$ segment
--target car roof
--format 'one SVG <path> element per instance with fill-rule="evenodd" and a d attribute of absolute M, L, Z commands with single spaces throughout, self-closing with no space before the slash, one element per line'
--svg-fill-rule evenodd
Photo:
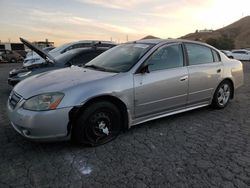
<path fill-rule="evenodd" d="M 112 41 L 108 41 L 96 40 L 79 40 L 81 41 L 72 42 L 72 44 L 83 43 L 99 43 L 100 42 L 106 44 L 116 44 Z"/>
<path fill-rule="evenodd" d="M 109 45 L 113 47 L 114 46 L 115 46 L 117 45 L 113 42 L 104 41 L 92 40 L 81 40 L 83 41 L 78 41 L 74 42 L 66 43 L 60 46 L 55 48 L 48 53 L 52 53 L 61 52 L 63 51 L 69 47 L 74 45 L 81 44 L 91 44 L 91 46 L 98 45 L 98 44 L 102 44 Z"/>
<path fill-rule="evenodd" d="M 155 44 L 155 45 L 157 44 L 164 43 L 168 43 L 183 42 L 195 43 L 198 44 L 207 45 L 207 44 L 202 42 L 190 40 L 182 39 L 144 39 L 142 40 L 135 41 L 133 42 L 140 43 Z"/>
<path fill-rule="evenodd" d="M 141 40 L 130 42 L 127 43 L 136 43 L 156 45 L 160 44 L 165 45 L 163 44 L 179 43 L 190 43 L 206 46 L 215 50 L 217 51 L 219 50 L 214 47 L 208 44 L 203 42 L 190 40 L 182 39 L 144 39 L 142 40 Z"/>
<path fill-rule="evenodd" d="M 93 52 L 97 50 L 105 50 L 103 51 L 110 49 L 109 47 L 83 47 L 85 48 L 80 48 L 72 49 L 68 51 L 66 51 L 66 52 L 55 57 L 56 62 L 58 62 L 66 60 L 71 58 L 81 53 L 93 51 Z"/>
<path fill-rule="evenodd" d="M 249 52 L 249 50 L 245 49 L 234 49 L 236 50 L 232 50 L 232 52 L 243 51 Z"/>

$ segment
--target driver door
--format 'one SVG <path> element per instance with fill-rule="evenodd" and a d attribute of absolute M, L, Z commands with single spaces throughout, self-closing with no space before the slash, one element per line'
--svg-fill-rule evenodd
<path fill-rule="evenodd" d="M 166 112 L 175 110 L 185 108 L 187 102 L 188 80 L 188 72 L 187 67 L 184 66 L 184 59 L 183 52 L 181 44 L 173 44 L 169 45 L 166 45 L 157 49 L 150 57 L 145 63 L 148 67 L 149 73 L 139 73 L 134 75 L 134 86 L 135 108 L 135 117 L 139 117 L 153 114 Z"/>

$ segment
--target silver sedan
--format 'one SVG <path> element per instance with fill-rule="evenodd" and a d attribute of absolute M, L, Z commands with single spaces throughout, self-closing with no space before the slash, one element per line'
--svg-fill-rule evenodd
<path fill-rule="evenodd" d="M 9 118 L 15 130 L 28 139 L 41 141 L 73 139 L 78 142 L 95 146 L 111 141 L 123 130 L 140 123 L 167 116 L 210 105 L 219 109 L 225 108 L 234 95 L 236 89 L 243 84 L 243 70 L 241 62 L 236 60 L 227 58 L 223 53 L 209 45 L 193 41 L 179 40 L 142 40 L 120 45 L 105 52 L 88 63 L 83 67 L 70 67 L 33 76 L 16 85 L 10 95 L 7 106 Z"/>

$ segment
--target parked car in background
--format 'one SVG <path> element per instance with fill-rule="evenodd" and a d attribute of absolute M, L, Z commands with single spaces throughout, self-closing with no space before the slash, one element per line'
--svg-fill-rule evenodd
<path fill-rule="evenodd" d="M 239 50 L 232 50 L 232 54 L 233 58 L 238 60 L 242 60 L 245 61 L 243 60 L 249 61 L 250 59 L 250 51 L 249 50 L 241 49 Z"/>
<path fill-rule="evenodd" d="M 227 58 L 223 53 L 213 47 L 206 44 L 193 41 L 181 40 L 156 40 L 143 40 L 119 45 L 103 53 L 82 67 L 74 66 L 37 75 L 26 79 L 15 86 L 9 97 L 7 110 L 11 123 L 15 130 L 25 137 L 34 140 L 53 140 L 72 139 L 80 143 L 96 146 L 112 140 L 123 130 L 137 124 L 170 115 L 210 105 L 220 109 L 224 108 L 234 96 L 235 90 L 243 84 L 243 76 L 242 63 L 237 60 Z"/>
<path fill-rule="evenodd" d="M 33 50 L 38 54 L 44 59 L 44 63 L 40 64 L 34 64 L 30 66 L 24 67 L 20 69 L 16 69 L 12 70 L 9 74 L 8 83 L 13 86 L 19 82 L 31 76 L 49 71 L 62 68 L 69 67 L 73 65 L 81 66 L 85 64 L 91 60 L 105 51 L 109 49 L 109 47 L 92 47 L 78 48 L 70 50 L 64 53 L 59 55 L 54 58 L 50 56 L 44 51 L 37 48 L 26 40 L 22 39 L 22 42 L 27 46 Z"/>
<path fill-rule="evenodd" d="M 38 63 L 34 63 L 39 61 L 44 62 L 44 59 L 35 52 L 32 50 L 28 52 L 26 56 L 26 57 L 23 62 L 23 66 L 25 67 L 35 64 L 40 64 Z M 47 48 L 43 48 L 42 50 L 47 53 L 55 48 L 56 47 L 45 47 Z"/>
<path fill-rule="evenodd" d="M 27 57 L 38 55 L 37 53 L 32 50 L 31 50 L 26 54 L 26 58 L 29 58 Z M 48 47 L 42 48 L 43 51 L 47 53 L 55 48 L 56 47 L 49 46 L 51 47 Z"/>
<path fill-rule="evenodd" d="M 0 53 L 0 63 L 7 63 L 7 61 L 3 59 L 1 50 Z"/>
<path fill-rule="evenodd" d="M 65 44 L 56 48 L 55 48 L 47 53 L 51 56 L 54 57 L 55 57 L 68 51 L 73 49 L 80 48 L 96 46 L 99 47 L 111 47 L 115 46 L 115 43 L 106 41 L 100 41 L 92 40 L 94 41 L 88 40 L 84 40 L 82 41 L 74 42 Z M 24 61 L 23 66 L 28 66 L 34 64 L 39 64 L 44 62 L 44 59 L 38 56 L 38 57 L 32 59 L 26 58 Z"/>
<path fill-rule="evenodd" d="M 226 56 L 230 58 L 234 58 L 231 51 L 227 50 L 219 50 L 226 55 Z"/>
<path fill-rule="evenodd" d="M 8 50 L 3 50 L 1 49 L 0 51 L 1 57 L 3 61 L 6 61 L 10 63 L 16 63 L 21 62 L 23 61 L 23 57 L 18 53 L 14 51 Z"/>

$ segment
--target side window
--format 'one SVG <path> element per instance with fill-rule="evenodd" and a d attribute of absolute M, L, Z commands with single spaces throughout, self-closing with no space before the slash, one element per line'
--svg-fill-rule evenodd
<path fill-rule="evenodd" d="M 78 55 L 72 58 L 69 62 L 71 65 L 78 65 L 82 64 L 83 65 L 87 63 L 93 59 L 97 56 L 101 54 L 104 51 L 98 50 L 94 51 L 92 51 L 78 54 Z M 68 64 L 67 62 L 66 64 Z"/>
<path fill-rule="evenodd" d="M 79 44 L 75 44 L 70 46 L 63 51 L 64 54 L 65 52 L 73 49 L 80 48 L 88 47 L 92 46 L 92 43 L 77 43 Z"/>
<path fill-rule="evenodd" d="M 150 65 L 148 66 L 149 72 L 154 71 L 167 69 L 181 67 L 183 66 L 183 55 L 181 45 L 177 44 L 174 45 L 162 47 L 156 50 L 156 53 L 155 51 L 146 62 L 146 64 Z"/>
<path fill-rule="evenodd" d="M 187 43 L 189 44 L 185 44 L 187 51 L 189 63 L 189 65 L 194 65 L 210 63 L 214 62 L 213 57 L 212 50 L 209 48 L 208 47 L 197 44 L 191 44 Z"/>
<path fill-rule="evenodd" d="M 235 51 L 232 53 L 241 54 L 245 54 L 245 52 L 243 51 Z"/>
<path fill-rule="evenodd" d="M 220 62 L 221 60 L 220 55 L 214 50 L 212 50 L 213 55 L 214 59 L 214 62 Z"/>

